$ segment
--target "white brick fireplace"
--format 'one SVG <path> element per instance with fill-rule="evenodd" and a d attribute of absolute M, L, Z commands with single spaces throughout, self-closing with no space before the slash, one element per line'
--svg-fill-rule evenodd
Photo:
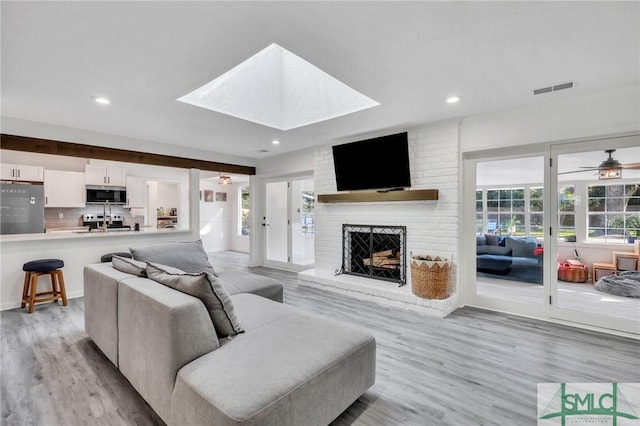
<path fill-rule="evenodd" d="M 338 292 L 381 304 L 392 305 L 426 314 L 444 317 L 458 307 L 458 298 L 455 271 L 452 280 L 453 286 L 451 298 L 443 300 L 430 300 L 414 296 L 411 290 L 410 254 L 454 255 L 454 265 L 457 261 L 459 198 L 459 121 L 448 121 L 408 130 L 412 189 L 439 189 L 439 199 L 435 201 L 370 202 L 348 203 L 316 203 L 314 216 L 315 226 L 315 268 L 299 273 L 302 284 Z M 406 226 L 407 274 L 407 285 L 400 287 L 394 283 L 350 275 L 334 275 L 342 263 L 342 224 Z M 336 186 L 331 145 L 315 150 L 314 161 L 314 181 L 316 194 L 336 193 Z"/>

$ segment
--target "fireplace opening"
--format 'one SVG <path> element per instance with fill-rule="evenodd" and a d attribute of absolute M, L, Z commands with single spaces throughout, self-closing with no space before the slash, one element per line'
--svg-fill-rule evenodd
<path fill-rule="evenodd" d="M 343 255 L 341 273 L 364 276 L 371 278 L 400 283 L 400 287 L 406 283 L 406 252 L 405 248 L 406 232 L 406 226 L 376 226 L 343 224 Z"/>

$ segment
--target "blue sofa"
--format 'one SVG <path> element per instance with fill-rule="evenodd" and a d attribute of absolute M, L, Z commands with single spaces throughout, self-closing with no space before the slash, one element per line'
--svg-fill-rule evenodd
<path fill-rule="evenodd" d="M 542 268 L 543 256 L 533 254 L 537 246 L 537 240 L 533 237 L 516 237 L 485 234 L 476 236 L 477 255 L 476 259 L 477 263 L 477 270 L 481 272 L 500 275 L 517 275 L 516 272 L 527 272 L 531 277 L 529 281 L 542 283 Z"/>

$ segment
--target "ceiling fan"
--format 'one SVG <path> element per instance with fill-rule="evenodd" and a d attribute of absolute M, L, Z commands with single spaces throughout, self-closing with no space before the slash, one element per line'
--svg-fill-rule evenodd
<path fill-rule="evenodd" d="M 608 154 L 608 158 L 602 162 L 599 166 L 595 167 L 591 166 L 584 166 L 580 168 L 583 170 L 577 170 L 559 173 L 557 174 L 566 174 L 593 171 L 597 171 L 598 173 L 599 179 L 603 180 L 612 179 L 618 179 L 622 178 L 622 169 L 629 169 L 640 170 L 640 163 L 634 163 L 622 164 L 611 156 L 617 150 L 613 149 L 609 150 L 603 151 Z"/>

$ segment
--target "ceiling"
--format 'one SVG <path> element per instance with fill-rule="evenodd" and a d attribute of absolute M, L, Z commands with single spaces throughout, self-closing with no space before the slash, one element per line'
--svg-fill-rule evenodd
<path fill-rule="evenodd" d="M 640 2 L 151 2 L 1 2 L 2 35 L 2 114 L 6 116 L 257 159 L 378 132 L 402 130 L 423 123 L 505 109 L 637 84 L 639 79 Z M 275 42 L 382 105 L 356 113 L 291 130 L 282 131 L 176 101 L 180 97 L 236 66 L 270 44 Z M 574 81 L 573 89 L 533 96 L 533 89 Z M 111 105 L 95 104 L 95 96 L 108 96 Z M 454 94 L 462 99 L 456 104 L 446 104 L 445 99 Z M 274 138 L 282 142 L 277 146 L 270 144 Z"/>

